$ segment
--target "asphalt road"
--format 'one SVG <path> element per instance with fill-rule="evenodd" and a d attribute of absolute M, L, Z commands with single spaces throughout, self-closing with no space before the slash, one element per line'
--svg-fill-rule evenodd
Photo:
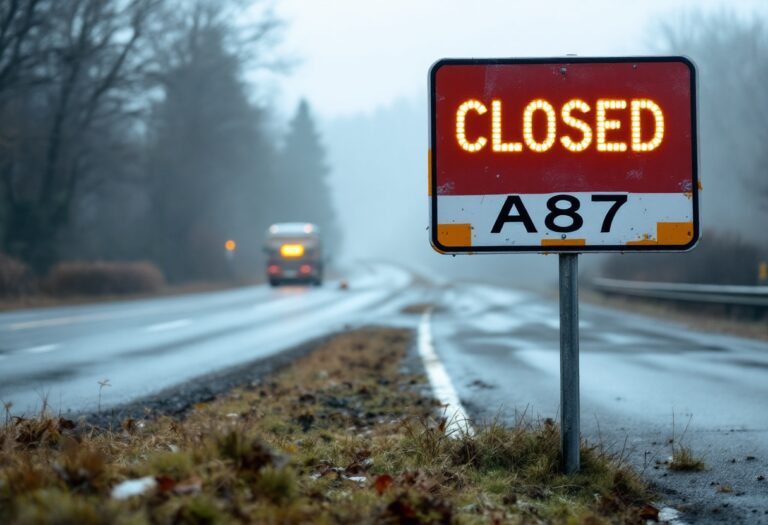
<path fill-rule="evenodd" d="M 51 409 L 57 412 L 96 410 L 101 389 L 101 409 L 125 403 L 197 377 L 266 357 L 309 340 L 342 329 L 346 324 L 366 323 L 401 307 L 404 299 L 402 292 L 412 281 L 409 273 L 391 266 L 367 265 L 350 277 L 350 290 L 341 290 L 334 281 L 321 288 L 285 287 L 274 289 L 266 285 L 229 291 L 93 305 L 37 309 L 0 314 L 0 400 L 13 403 L 13 414 L 35 414 L 45 397 Z M 98 381 L 109 380 L 109 387 L 100 387 Z"/>
<path fill-rule="evenodd" d="M 419 329 L 421 316 L 403 313 L 403 307 L 423 302 L 436 305 L 430 323 L 435 350 L 470 417 L 477 419 L 557 418 L 559 401 L 558 308 L 556 298 L 474 283 L 430 284 L 395 266 L 376 264 L 359 267 L 351 276 L 349 290 L 341 290 L 334 281 L 321 288 L 271 288 L 264 286 L 204 294 L 86 306 L 39 309 L 0 314 L 0 400 L 14 402 L 13 413 L 33 413 L 45 396 L 53 410 L 82 412 L 97 408 L 100 381 L 108 379 L 111 386 L 102 388 L 102 408 L 119 405 L 210 373 L 236 367 L 349 326 L 382 323 Z M 584 304 L 581 309 L 581 374 L 582 432 L 590 442 L 619 453 L 659 485 L 669 504 L 686 511 L 682 518 L 689 522 L 768 523 L 768 481 L 757 481 L 768 473 L 768 343 L 688 329 L 680 325 Z M 701 473 L 672 473 L 664 465 L 671 454 L 671 441 L 690 447 L 709 467 Z"/>
<path fill-rule="evenodd" d="M 683 517 L 687 522 L 768 523 L 768 481 L 757 479 L 768 474 L 768 343 L 694 330 L 681 325 L 584 304 L 580 310 L 581 353 L 580 366 L 582 433 L 591 443 L 619 453 L 661 487 L 669 504 L 686 511 Z M 433 343 L 469 415 L 480 420 L 502 419 L 510 423 L 523 416 L 534 419 L 559 418 L 559 316 L 557 299 L 482 285 L 460 284 L 432 292 L 439 309 L 432 317 Z M 664 464 L 672 454 L 672 443 L 689 447 L 707 463 L 707 471 L 695 473 L 672 473 Z"/>

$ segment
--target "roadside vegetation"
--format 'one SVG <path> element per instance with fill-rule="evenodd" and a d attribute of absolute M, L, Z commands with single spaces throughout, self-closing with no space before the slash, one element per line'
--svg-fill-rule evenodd
<path fill-rule="evenodd" d="M 19 260 L 0 253 L 0 310 L 32 306 L 45 306 L 83 301 L 101 300 L 131 296 L 154 294 L 172 290 L 180 286 L 168 287 L 163 274 L 157 266 L 148 261 L 78 261 L 59 263 L 55 265 L 45 274 L 41 276 L 35 274 L 28 265 Z"/>
<path fill-rule="evenodd" d="M 691 447 L 685 446 L 674 446 L 673 451 L 672 458 L 669 464 L 669 469 L 674 471 L 695 472 L 706 470 L 706 464 L 702 459 L 695 455 Z"/>
<path fill-rule="evenodd" d="M 625 297 L 601 294 L 586 288 L 580 292 L 580 297 L 588 302 L 612 308 L 627 310 L 669 321 L 681 323 L 692 329 L 710 332 L 720 332 L 739 336 L 768 340 L 768 323 L 766 319 L 767 313 L 761 318 L 754 319 L 749 315 L 740 315 L 737 309 L 727 314 L 722 307 L 700 308 L 641 298 Z"/>
<path fill-rule="evenodd" d="M 559 431 L 551 421 L 519 423 L 510 429 L 495 421 L 476 428 L 473 434 L 450 435 L 434 401 L 426 395 L 422 377 L 403 371 L 411 336 L 406 330 L 372 328 L 341 334 L 282 372 L 232 391 L 208 403 L 197 404 L 181 419 L 162 417 L 124 420 L 120 428 L 100 429 L 49 414 L 31 418 L 7 417 L 0 435 L 0 523 L 344 523 L 441 524 L 458 523 L 640 523 L 656 510 L 646 504 L 652 495 L 645 483 L 616 457 L 584 444 L 582 473 L 567 477 L 558 472 Z"/>
<path fill-rule="evenodd" d="M 601 274 L 606 277 L 639 281 L 672 282 L 702 284 L 740 285 L 760 285 L 759 268 L 761 262 L 768 260 L 768 253 L 763 243 L 747 240 L 735 234 L 721 234 L 708 230 L 706 238 L 693 251 L 682 253 L 653 253 L 611 254 L 604 259 L 601 269 Z"/>
<path fill-rule="evenodd" d="M 60 262 L 83 261 L 79 266 L 99 265 L 98 261 L 150 261 L 171 284 L 229 282 L 259 275 L 264 262 L 261 235 L 271 223 L 298 219 L 319 224 L 331 253 L 338 251 L 340 235 L 328 180 L 330 168 L 311 106 L 298 102 L 293 118 L 282 114 L 271 103 L 277 84 L 262 79 L 288 74 L 295 59 L 280 48 L 285 24 L 265 0 L 15 0 L 0 2 L 0 251 L 0 266 L 6 256 L 21 262 L 36 279 L 43 280 Z M 111 274 L 108 287 L 87 283 L 76 290 L 78 295 L 115 287 Z M 225 251 L 226 240 L 237 241 L 236 254 Z M 6 295 L 0 268 L 0 300 Z M 26 298 L 42 288 L 23 289 Z"/>

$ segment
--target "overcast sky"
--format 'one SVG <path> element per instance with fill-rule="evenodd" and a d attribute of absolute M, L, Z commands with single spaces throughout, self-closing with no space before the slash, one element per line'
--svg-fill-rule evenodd
<path fill-rule="evenodd" d="M 654 42 L 649 30 L 660 19 L 677 16 L 686 8 L 699 8 L 710 11 L 729 7 L 748 17 L 753 11 L 768 12 L 768 0 L 536 0 L 474 0 L 470 2 L 454 0 L 275 0 L 275 11 L 287 24 L 281 51 L 300 60 L 289 76 L 274 80 L 278 89 L 272 101 L 283 114 L 292 112 L 299 97 L 307 97 L 317 115 L 328 118 L 372 111 L 399 98 L 426 96 L 427 70 L 434 61 L 443 57 L 554 56 L 570 53 L 582 55 L 620 55 L 654 52 Z"/>

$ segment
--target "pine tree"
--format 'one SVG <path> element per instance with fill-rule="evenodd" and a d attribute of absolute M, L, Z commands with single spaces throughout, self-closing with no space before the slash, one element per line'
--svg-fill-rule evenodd
<path fill-rule="evenodd" d="M 262 134 L 263 112 L 249 102 L 241 77 L 242 60 L 226 47 L 225 38 L 229 27 L 204 11 L 196 17 L 179 42 L 180 53 L 175 67 L 168 71 L 163 78 L 165 97 L 155 109 L 151 137 L 153 145 L 149 160 L 152 206 L 150 227 L 154 234 L 152 255 L 172 280 L 200 280 L 225 277 L 232 269 L 225 255 L 224 242 L 231 238 L 237 241 L 237 263 L 251 269 L 248 273 L 255 274 L 260 265 L 262 242 L 269 218 L 271 169 L 276 159 L 271 147 Z"/>
<path fill-rule="evenodd" d="M 295 115 L 291 121 L 282 152 L 277 184 L 279 197 L 281 202 L 279 215 L 276 215 L 275 222 L 310 222 L 319 226 L 325 245 L 326 256 L 334 258 L 338 255 L 341 241 L 338 224 L 328 180 L 330 169 L 326 162 L 326 153 L 307 101 L 302 99 L 299 104 Z"/>

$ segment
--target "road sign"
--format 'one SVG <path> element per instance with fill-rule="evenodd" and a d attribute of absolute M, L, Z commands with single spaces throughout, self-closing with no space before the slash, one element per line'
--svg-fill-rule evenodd
<path fill-rule="evenodd" d="M 497 252 L 680 251 L 692 248 L 699 238 L 696 124 L 696 78 L 694 65 L 684 57 L 568 58 L 543 59 L 447 59 L 437 62 L 430 71 L 430 159 L 431 241 L 434 248 L 445 253 Z"/>

